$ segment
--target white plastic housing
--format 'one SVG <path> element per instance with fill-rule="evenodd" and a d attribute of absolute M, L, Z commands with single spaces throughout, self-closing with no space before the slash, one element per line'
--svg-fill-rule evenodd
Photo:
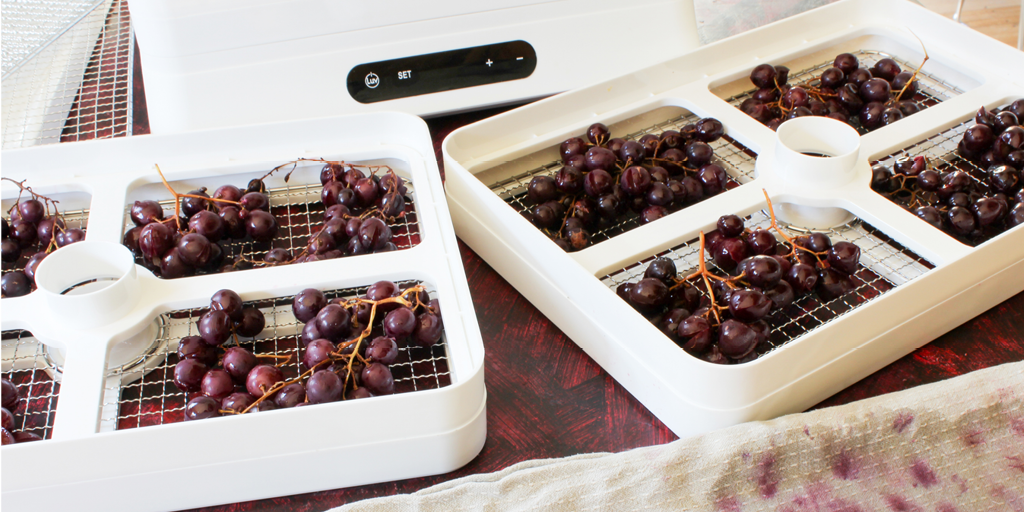
<path fill-rule="evenodd" d="M 980 106 L 995 107 L 1024 95 L 1024 54 L 906 1 L 841 1 L 722 41 L 661 64 L 523 107 L 453 132 L 443 144 L 448 198 L 458 235 L 542 311 L 643 404 L 680 436 L 688 436 L 743 422 L 804 410 L 1024 289 L 1024 228 L 1016 227 L 974 248 L 962 244 L 870 189 L 870 162 L 914 144 L 971 118 Z M 746 364 L 724 366 L 707 363 L 687 354 L 620 298 L 600 278 L 696 238 L 725 214 L 747 215 L 765 208 L 764 189 L 777 207 L 788 203 L 796 214 L 819 216 L 812 209 L 853 214 L 936 267 Z M 751 182 L 574 253 L 565 253 L 488 187 L 556 160 L 559 142 L 580 135 L 594 122 L 606 123 L 617 138 L 645 126 L 643 120 L 669 108 L 721 120 L 728 135 L 757 154 L 755 178 Z M 779 146 L 777 134 L 723 100 L 752 87 L 746 77 L 760 63 L 785 64 L 795 71 L 831 61 L 837 53 L 876 50 L 920 63 L 922 47 L 910 31 L 920 37 L 931 58 L 922 70 L 965 92 L 852 142 L 844 131 L 827 135 L 837 152 L 831 159 L 792 154 L 813 148 Z M 826 172 L 824 179 L 806 172 Z"/>
<path fill-rule="evenodd" d="M 45 195 L 84 190 L 91 195 L 86 241 L 56 250 L 38 268 L 43 288 L 23 297 L 2 299 L 2 329 L 27 329 L 65 357 L 51 440 L 3 447 L 3 508 L 30 509 L 40 505 L 63 510 L 174 510 L 316 491 L 449 472 L 469 462 L 481 450 L 486 436 L 483 347 L 426 125 L 421 119 L 403 113 L 380 113 L 161 136 L 156 135 L 92 141 L 3 152 L 4 176 L 27 178 L 35 191 Z M 246 301 L 286 297 L 308 287 L 331 290 L 365 286 L 380 280 L 419 280 L 429 285 L 441 303 L 451 384 L 437 389 L 254 414 L 102 432 L 100 422 L 108 368 L 123 363 L 133 339 L 150 340 L 154 319 L 168 311 L 206 306 L 216 289 L 233 289 Z M 157 162 L 171 183 L 212 180 L 220 184 L 242 184 L 279 164 L 301 157 L 388 163 L 411 184 L 421 242 L 409 249 L 293 265 L 167 280 L 133 264 L 125 268 L 121 242 L 128 199 L 147 189 L 163 189 L 153 166 Z M 67 287 L 95 277 L 121 278 L 102 290 L 82 288 L 84 295 L 58 295 Z M 18 197 L 17 189 L 4 182 L 2 194 L 5 209 Z M 268 189 L 283 184 L 281 175 L 267 179 Z M 318 171 L 310 175 L 319 191 Z"/>
<path fill-rule="evenodd" d="M 158 133 L 394 109 L 424 116 L 511 103 L 547 96 L 650 65 L 697 48 L 698 40 L 693 0 L 638 0 L 627 4 L 612 0 L 502 0 L 498 2 L 416 2 L 393 0 L 363 3 L 322 0 L 259 1 L 139 0 L 131 4 L 132 22 L 140 45 L 151 131 Z M 524 79 L 368 104 L 356 102 L 345 87 L 348 74 L 355 65 L 524 39 L 537 53 L 537 66 L 532 75 Z M 638 46 L 637 31 L 657 35 L 657 41 Z"/>

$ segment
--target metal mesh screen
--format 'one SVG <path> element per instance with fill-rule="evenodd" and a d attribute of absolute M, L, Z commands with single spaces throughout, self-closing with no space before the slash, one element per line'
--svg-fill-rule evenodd
<path fill-rule="evenodd" d="M 45 346 L 34 338 L 30 332 L 21 330 L 2 332 L 2 376 L 16 385 L 21 397 L 21 403 L 13 412 L 15 420 L 13 433 L 22 432 L 34 433 L 45 439 L 49 439 L 51 435 L 60 387 L 59 373 L 47 356 Z"/>

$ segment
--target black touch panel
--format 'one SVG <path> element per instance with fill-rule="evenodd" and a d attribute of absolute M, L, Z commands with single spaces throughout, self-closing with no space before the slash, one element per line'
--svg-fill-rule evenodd
<path fill-rule="evenodd" d="M 525 41 L 507 42 L 357 65 L 348 74 L 347 83 L 348 91 L 355 100 L 365 104 L 444 91 L 521 79 L 530 76 L 536 67 L 537 59 L 533 47 Z"/>

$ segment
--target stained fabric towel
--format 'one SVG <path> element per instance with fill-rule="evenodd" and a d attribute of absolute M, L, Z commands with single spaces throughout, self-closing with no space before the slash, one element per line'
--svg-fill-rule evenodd
<path fill-rule="evenodd" d="M 588 454 L 559 459 L 525 461 L 495 473 L 459 478 L 412 494 L 366 500 L 342 507 L 336 511 L 504 511 L 669 510 L 818 512 L 919 511 L 1024 511 L 1024 363 L 1011 363 L 941 382 L 832 408 L 739 425 L 704 435 L 616 454 Z"/>

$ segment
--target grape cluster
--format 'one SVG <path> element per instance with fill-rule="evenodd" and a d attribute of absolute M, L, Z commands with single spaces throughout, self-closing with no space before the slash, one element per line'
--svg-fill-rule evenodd
<path fill-rule="evenodd" d="M 232 324 L 239 335 L 256 335 L 259 330 L 240 331 L 246 317 L 243 312 L 256 308 L 242 308 L 237 295 L 227 290 L 219 291 L 211 301 L 211 309 L 199 319 L 199 335 L 183 338 L 178 348 L 179 361 L 174 370 L 174 384 L 184 392 L 200 394 L 189 400 L 185 408 L 186 421 L 230 414 L 244 414 L 254 409 L 260 411 L 384 395 L 395 393 L 394 379 L 389 366 L 397 360 L 400 343 L 413 343 L 429 347 L 439 341 L 443 331 L 438 301 L 429 299 L 422 284 L 401 289 L 391 281 L 380 281 L 369 287 L 365 296 L 351 299 L 328 299 L 321 291 L 312 288 L 301 291 L 292 300 L 292 312 L 304 326 L 299 337 L 303 346 L 301 364 L 303 371 L 297 378 L 287 379 L 280 368 L 291 356 L 263 355 L 254 353 L 236 344 L 219 353 L 218 347 L 230 336 Z M 287 360 L 278 364 L 260 363 L 266 358 Z M 236 321 L 230 316 L 235 311 L 243 319 Z"/>
<path fill-rule="evenodd" d="M 870 68 L 863 68 L 855 55 L 843 53 L 836 56 L 832 67 L 827 68 L 817 80 L 801 85 L 788 85 L 789 71 L 788 67 L 760 64 L 751 71 L 750 80 L 758 89 L 738 106 L 743 112 L 774 130 L 786 120 L 804 116 L 823 116 L 833 118 L 868 131 L 887 125 L 921 110 L 921 106 L 912 100 L 919 87 L 915 71 L 904 71 L 892 58 L 882 58 Z"/>
<path fill-rule="evenodd" d="M 402 178 L 389 168 L 382 177 L 373 172 L 368 176 L 354 164 L 316 160 L 326 162 L 320 176 L 322 185 L 321 200 L 326 210 L 323 223 L 316 232 L 311 233 L 305 246 L 298 255 L 281 248 L 269 248 L 261 260 L 251 260 L 241 255 L 229 260 L 221 241 L 246 240 L 271 245 L 280 228 L 279 219 L 271 213 L 264 178 L 287 166 L 295 166 L 299 161 L 289 162 L 275 168 L 262 178 L 250 181 L 245 191 L 232 185 L 220 186 L 211 197 L 205 187 L 181 195 L 168 188 L 175 197 L 176 214 L 168 219 L 157 201 L 136 201 L 129 212 L 135 226 L 124 235 L 123 243 L 142 259 L 143 264 L 165 279 L 190 276 L 200 272 L 224 272 L 253 267 L 272 266 L 335 258 L 343 256 L 395 250 L 392 230 L 386 221 L 404 215 L 407 189 Z"/>
<path fill-rule="evenodd" d="M 1024 99 L 1018 99 L 1003 110 L 991 112 L 981 107 L 975 118 L 976 123 L 966 129 L 958 145 L 958 155 L 985 171 L 972 173 L 970 166 L 964 166 L 967 170 L 950 167 L 943 169 L 931 168 L 927 159 L 923 156 L 899 158 L 892 168 L 879 164 L 874 165 L 871 185 L 874 190 L 903 204 L 918 217 L 953 236 L 970 243 L 982 241 L 1007 229 L 1024 224 L 1024 130 L 1019 120 L 1024 118 Z"/>
<path fill-rule="evenodd" d="M 2 418 L 2 425 L 0 425 L 0 440 L 4 445 L 42 440 L 42 437 L 34 433 L 21 431 L 17 432 L 14 431 L 15 419 L 13 413 L 17 411 L 23 401 L 17 388 L 12 382 L 6 379 L 0 379 L 0 386 L 2 386 L 2 408 L 0 408 L 0 418 Z"/>
<path fill-rule="evenodd" d="M 533 176 L 527 187 L 527 195 L 533 206 L 523 213 L 533 224 L 542 230 L 566 251 L 579 250 L 589 246 L 593 231 L 606 229 L 622 221 L 631 212 L 639 216 L 640 223 L 645 224 L 691 204 L 720 193 L 727 188 L 729 176 L 721 165 L 712 162 L 715 153 L 709 144 L 724 136 L 724 126 L 715 118 L 703 118 L 678 130 L 667 130 L 659 135 L 647 134 L 636 140 L 614 139 L 606 125 L 598 123 L 589 126 L 586 138 L 574 137 L 560 143 L 562 166 L 553 176 Z"/>
<path fill-rule="evenodd" d="M 175 197 L 175 213 L 166 218 L 162 206 L 154 200 L 135 201 L 130 210 L 130 217 L 135 226 L 128 230 L 123 237 L 123 244 L 142 260 L 142 264 L 163 278 L 175 278 L 194 275 L 198 270 L 211 272 L 223 269 L 226 253 L 219 241 L 248 238 L 258 242 L 270 241 L 278 231 L 278 220 L 270 211 L 270 203 L 262 180 L 252 180 L 245 190 L 231 184 L 220 186 L 210 197 L 205 186 L 182 195 L 170 190 Z"/>
<path fill-rule="evenodd" d="M 741 363 L 755 359 L 767 343 L 770 329 L 764 318 L 773 311 L 786 308 L 801 296 L 812 294 L 824 301 L 832 300 L 852 290 L 854 286 L 851 276 L 859 269 L 860 247 L 845 241 L 833 243 L 826 234 L 818 232 L 792 237 L 778 227 L 773 216 L 771 228 L 781 235 L 781 241 L 768 229 L 746 229 L 742 218 L 735 215 L 724 215 L 718 220 L 717 229 L 701 237 L 699 270 L 681 277 L 672 259 L 662 257 L 651 261 L 639 282 L 619 284 L 616 293 L 648 318 L 670 338 L 688 352 L 707 361 L 720 364 Z M 720 270 L 715 273 L 706 269 L 705 251 Z"/>
<path fill-rule="evenodd" d="M 35 193 L 23 183 L 4 178 L 18 185 L 23 192 L 27 192 L 32 197 L 24 200 L 19 199 L 8 211 L 9 219 L 2 219 L 2 259 L 4 272 L 0 282 L 0 291 L 3 297 L 18 297 L 30 293 L 35 285 L 35 271 L 44 258 L 55 249 L 83 240 L 85 236 L 84 230 L 77 228 L 68 228 L 62 215 L 56 207 L 57 201 Z M 24 257 L 28 258 L 21 271 L 13 267 Z"/>

